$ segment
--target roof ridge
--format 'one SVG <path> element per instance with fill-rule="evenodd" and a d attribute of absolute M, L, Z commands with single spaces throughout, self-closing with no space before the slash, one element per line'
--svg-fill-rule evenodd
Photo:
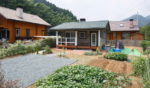
<path fill-rule="evenodd" d="M 14 9 L 9 8 L 0 6 L 0 8 L 4 8 L 15 12 L 17 11 Z M 37 16 L 37 15 L 29 13 L 23 11 L 23 14 L 27 14 L 35 16 Z M 39 17 L 39 16 L 38 15 L 38 17 Z"/>
<path fill-rule="evenodd" d="M 16 10 L 5 7 L 0 6 L 0 14 L 6 18 L 7 19 L 15 20 L 25 22 L 33 23 L 37 24 L 50 26 L 50 24 L 43 19 L 37 15 L 36 15 L 29 13 L 23 12 L 23 14 L 24 18 L 22 19 L 18 18 L 16 14 Z"/>
<path fill-rule="evenodd" d="M 65 22 L 62 24 L 67 23 L 83 23 L 96 22 L 108 22 L 110 20 L 101 20 L 97 21 L 84 21 L 80 22 L 82 21 L 69 22 Z"/>

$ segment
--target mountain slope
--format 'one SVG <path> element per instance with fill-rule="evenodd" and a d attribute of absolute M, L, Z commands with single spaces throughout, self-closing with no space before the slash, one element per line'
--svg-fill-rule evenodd
<path fill-rule="evenodd" d="M 142 27 L 150 23 L 150 16 L 144 17 L 141 15 L 133 15 L 129 17 L 130 18 L 125 19 L 125 21 L 131 19 L 137 20 L 138 17 L 138 19 L 140 28 L 141 27 Z"/>
<path fill-rule="evenodd" d="M 53 26 L 57 25 L 61 23 L 73 21 L 77 21 L 76 17 L 69 11 L 67 10 L 56 7 L 55 5 L 51 3 L 46 1 L 47 0 L 0 0 L 0 6 L 7 7 L 7 8 L 16 9 L 18 7 L 22 7 L 24 9 L 24 13 L 25 12 L 37 15 L 41 17 L 43 19 L 49 23 Z"/>

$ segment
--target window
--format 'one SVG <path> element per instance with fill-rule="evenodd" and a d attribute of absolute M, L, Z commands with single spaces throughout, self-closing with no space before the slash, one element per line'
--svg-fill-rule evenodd
<path fill-rule="evenodd" d="M 122 39 L 130 39 L 130 33 L 127 32 L 123 32 L 122 35 Z"/>
<path fill-rule="evenodd" d="M 85 38 L 85 32 L 80 32 L 79 35 L 80 38 Z"/>
<path fill-rule="evenodd" d="M 18 28 L 16 28 L 16 37 L 20 37 L 20 29 Z"/>
<path fill-rule="evenodd" d="M 66 37 L 74 38 L 75 36 L 75 32 L 66 32 Z"/>
<path fill-rule="evenodd" d="M 26 29 L 26 37 L 29 37 L 30 35 L 30 29 Z"/>

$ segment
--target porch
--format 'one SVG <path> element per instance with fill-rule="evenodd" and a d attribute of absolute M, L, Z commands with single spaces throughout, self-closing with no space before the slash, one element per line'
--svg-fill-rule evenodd
<path fill-rule="evenodd" d="M 106 38 L 106 34 L 104 33 L 107 33 L 102 30 L 86 30 L 84 31 L 56 31 L 56 46 L 59 48 L 64 48 L 79 49 L 96 49 L 96 48 L 101 46 L 105 41 L 104 39 Z"/>

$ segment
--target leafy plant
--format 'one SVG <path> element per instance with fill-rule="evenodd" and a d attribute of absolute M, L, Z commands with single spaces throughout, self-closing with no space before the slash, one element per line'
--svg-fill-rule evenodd
<path fill-rule="evenodd" d="M 57 70 L 56 72 L 43 79 L 42 79 L 37 82 L 36 83 L 37 88 L 122 88 L 129 83 L 128 78 L 124 76 L 119 76 L 116 74 L 115 73 L 106 71 L 102 69 L 90 66 L 77 65 L 75 66 L 66 66 L 62 68 Z M 115 85 L 112 85 L 114 80 L 117 80 Z M 108 86 L 109 83 L 110 86 Z M 106 86 L 107 84 L 107 87 L 104 86 Z"/>
<path fill-rule="evenodd" d="M 85 52 L 84 55 L 94 56 L 95 55 L 102 55 L 102 53 L 98 52 Z"/>
<path fill-rule="evenodd" d="M 127 54 L 119 53 L 107 53 L 104 57 L 104 58 L 109 59 L 111 59 L 121 61 L 127 61 L 128 59 L 128 58 Z"/>
<path fill-rule="evenodd" d="M 150 41 L 143 40 L 141 43 L 141 48 L 142 46 L 144 53 L 146 50 L 150 45 Z"/>
<path fill-rule="evenodd" d="M 44 49 L 42 48 L 46 46 L 50 46 L 54 43 L 51 43 L 54 41 L 50 41 L 51 40 L 49 37 L 48 39 L 38 40 L 33 42 L 33 44 L 29 45 L 25 45 L 20 41 L 15 42 L 17 43 L 11 44 L 10 45 L 8 48 L 4 48 L 0 49 L 0 59 L 11 56 L 19 55 L 31 53 L 37 52 L 38 54 L 38 51 Z M 51 42 L 47 42 L 49 41 Z M 50 50 L 49 51 L 50 53 Z"/>
<path fill-rule="evenodd" d="M 51 49 L 48 45 L 44 47 L 44 50 L 43 54 L 48 54 L 52 53 L 52 50 Z"/>
<path fill-rule="evenodd" d="M 142 57 L 138 57 L 137 59 L 133 60 L 132 64 L 133 70 L 134 75 L 138 76 L 142 76 L 146 71 L 146 62 L 145 64 L 146 60 L 146 59 Z"/>
<path fill-rule="evenodd" d="M 55 40 L 57 39 L 53 38 L 48 38 L 41 40 L 41 45 L 43 46 L 47 46 L 48 45 L 50 47 L 56 47 L 56 41 Z"/>

